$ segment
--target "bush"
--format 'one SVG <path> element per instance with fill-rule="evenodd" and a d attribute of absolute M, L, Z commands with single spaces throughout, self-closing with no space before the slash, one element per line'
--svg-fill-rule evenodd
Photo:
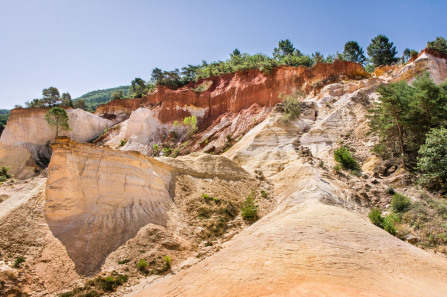
<path fill-rule="evenodd" d="M 382 213 L 380 209 L 376 208 L 372 208 L 368 215 L 368 216 L 371 222 L 372 223 L 377 226 L 381 228 L 383 228 L 384 220 L 383 216 L 382 218 Z"/>
<path fill-rule="evenodd" d="M 127 142 L 127 140 L 120 140 L 120 147 L 124 146 Z"/>
<path fill-rule="evenodd" d="M 446 192 L 447 178 L 447 129 L 442 127 L 438 129 L 431 129 L 428 133 L 424 144 L 419 148 L 418 168 L 421 173 L 421 176 L 419 180 L 420 183 L 429 188 L 436 189 L 442 189 Z"/>
<path fill-rule="evenodd" d="M 396 192 L 393 196 L 391 203 L 391 207 L 395 213 L 402 213 L 407 211 L 411 207 L 411 203 L 410 199 L 403 195 L 401 195 L 397 193 Z"/>
<path fill-rule="evenodd" d="M 394 195 L 395 193 L 394 189 L 392 187 L 388 187 L 385 192 L 389 195 Z"/>
<path fill-rule="evenodd" d="M 361 168 L 360 167 L 357 162 L 352 156 L 350 152 L 346 148 L 342 146 L 334 152 L 334 157 L 335 161 L 339 162 L 344 169 L 351 170 L 358 170 Z"/>
<path fill-rule="evenodd" d="M 15 268 L 19 268 L 21 264 L 21 263 L 25 262 L 25 258 L 21 256 L 20 256 L 16 258 L 12 267 Z"/>
<path fill-rule="evenodd" d="M 435 41 L 427 42 L 427 47 L 430 48 L 434 49 L 447 54 L 447 41 L 445 38 L 441 37 L 436 37 Z"/>
<path fill-rule="evenodd" d="M 172 261 L 171 257 L 167 256 L 165 256 L 164 259 L 164 264 L 160 272 L 164 272 L 170 269 L 171 265 L 171 261 Z"/>
<path fill-rule="evenodd" d="M 286 96 L 280 95 L 280 99 L 282 96 L 283 112 L 283 118 L 284 122 L 289 122 L 295 119 L 300 117 L 301 111 L 301 107 L 298 98 L 303 97 L 303 94 L 300 92 L 294 92 L 290 95 Z"/>
<path fill-rule="evenodd" d="M 268 196 L 268 193 L 266 191 L 262 190 L 260 192 L 262 197 L 265 198 L 269 197 Z"/>
<path fill-rule="evenodd" d="M 257 220 L 258 218 L 258 212 L 257 214 L 258 205 L 255 204 L 255 194 L 253 191 L 246 199 L 242 206 L 241 213 L 242 217 L 247 221 L 253 222 Z"/>
<path fill-rule="evenodd" d="M 395 221 L 393 216 L 391 215 L 384 217 L 383 225 L 383 229 L 389 233 L 393 235 L 396 235 L 397 233 L 395 226 Z"/>
<path fill-rule="evenodd" d="M 142 259 L 141 258 L 137 264 L 137 269 L 141 271 L 142 272 L 146 271 L 146 270 L 148 266 L 148 262 L 146 260 Z"/>
<path fill-rule="evenodd" d="M 125 264 L 131 261 L 129 260 L 131 259 L 125 259 L 121 260 L 118 260 L 118 264 L 121 264 L 119 265 L 124 264 Z"/>

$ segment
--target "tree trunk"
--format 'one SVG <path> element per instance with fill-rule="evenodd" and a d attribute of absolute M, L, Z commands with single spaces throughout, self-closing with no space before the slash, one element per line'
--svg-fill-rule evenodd
<path fill-rule="evenodd" d="M 398 130 L 399 137 L 399 141 L 401 152 L 401 157 L 402 165 L 405 169 L 406 165 L 405 160 L 405 155 L 403 139 L 403 133 L 402 128 L 397 119 L 396 117 L 395 119 Z"/>

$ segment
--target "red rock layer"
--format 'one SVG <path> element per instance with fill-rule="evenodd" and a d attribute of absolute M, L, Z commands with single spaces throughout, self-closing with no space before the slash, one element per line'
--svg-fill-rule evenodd
<path fill-rule="evenodd" d="M 99 106 L 96 113 L 104 115 L 111 114 L 117 114 L 116 109 L 123 109 L 132 110 L 137 108 L 141 105 L 148 107 L 156 106 L 159 111 L 159 120 L 163 123 L 179 120 L 191 115 L 186 106 L 194 106 L 206 109 L 204 117 L 209 123 L 227 112 L 238 112 L 249 107 L 255 103 L 262 107 L 271 107 L 282 100 L 278 97 L 282 93 L 287 94 L 295 90 L 299 90 L 307 92 L 320 88 L 327 82 L 332 82 L 337 80 L 341 77 L 356 79 L 369 77 L 361 65 L 351 62 L 336 60 L 333 64 L 318 63 L 312 67 L 302 67 L 281 66 L 276 68 L 270 73 L 265 73 L 257 69 L 235 72 L 212 77 L 195 82 L 176 90 L 172 90 L 165 87 L 160 87 L 152 93 L 141 99 L 125 100 L 118 100 Z M 203 83 L 208 81 L 212 82 L 207 90 L 196 93 L 193 89 L 198 87 Z"/>

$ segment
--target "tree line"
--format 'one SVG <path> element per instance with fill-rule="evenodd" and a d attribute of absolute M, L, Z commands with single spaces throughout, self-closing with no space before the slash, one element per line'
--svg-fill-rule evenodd
<path fill-rule="evenodd" d="M 159 68 L 153 69 L 149 80 L 147 81 L 141 78 L 135 78 L 131 83 L 128 94 L 129 98 L 139 98 L 149 93 L 158 86 L 164 86 L 174 89 L 184 86 L 191 82 L 217 75 L 243 70 L 256 69 L 267 72 L 270 72 L 274 67 L 282 65 L 295 66 L 305 66 L 309 67 L 317 63 L 331 63 L 336 59 L 355 62 L 363 65 L 367 71 L 372 72 L 374 68 L 383 65 L 388 65 L 400 62 L 405 63 L 410 59 L 418 55 L 418 51 L 407 48 L 403 51 L 403 56 L 398 57 L 396 48 L 389 38 L 381 34 L 373 38 L 367 48 L 368 59 L 365 55 L 363 48 L 359 45 L 357 41 L 350 41 L 346 42 L 342 53 L 337 52 L 335 55 L 329 55 L 325 57 L 318 51 L 309 55 L 303 54 L 299 49 L 295 48 L 292 42 L 288 39 L 279 41 L 278 46 L 273 51 L 272 56 L 268 56 L 260 53 L 252 55 L 246 53 L 242 53 L 237 48 L 230 54 L 230 58 L 224 61 L 218 61 L 209 63 L 205 61 L 197 65 L 193 65 L 189 64 L 181 69 L 175 69 L 172 71 L 165 71 Z M 442 37 L 437 37 L 435 41 L 428 42 L 427 46 L 447 53 L 447 41 Z M 121 95 L 117 94 L 115 98 L 121 98 Z"/>
<path fill-rule="evenodd" d="M 33 99 L 24 103 L 27 108 L 50 108 L 58 106 L 67 107 L 86 109 L 85 101 L 81 100 L 77 100 L 73 102 L 71 95 L 67 92 L 60 94 L 59 90 L 55 87 L 50 87 L 42 90 L 42 98 L 38 99 L 38 98 Z"/>

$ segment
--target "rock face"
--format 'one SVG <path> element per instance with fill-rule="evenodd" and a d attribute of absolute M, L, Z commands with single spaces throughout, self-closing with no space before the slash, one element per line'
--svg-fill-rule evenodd
<path fill-rule="evenodd" d="M 447 276 L 447 260 L 444 255 L 430 253 L 409 244 L 368 222 L 367 213 L 380 194 L 372 186 L 380 181 L 364 182 L 369 191 L 362 194 L 356 183 L 361 184 L 362 177 L 336 175 L 330 169 L 334 163 L 333 151 L 341 145 L 349 145 L 356 159 L 373 173 L 378 164 L 370 158 L 374 138 L 366 133 L 368 129 L 365 115 L 377 96 L 376 87 L 393 79 L 399 69 L 395 68 L 389 73 L 367 80 L 342 82 L 328 85 L 317 94 L 310 94 L 303 102 L 309 104 L 309 113 L 289 123 L 281 122 L 280 105 L 224 154 L 247 171 L 257 174 L 261 171 L 273 188 L 273 195 L 278 201 L 274 210 L 237 235 L 216 254 L 186 269 L 144 285 L 128 296 L 235 296 L 436 296 L 444 296 L 447 286 L 444 280 Z M 426 66 L 435 62 L 425 61 Z M 312 110 L 318 111 L 313 118 Z"/>
<path fill-rule="evenodd" d="M 59 239 L 66 248 L 70 257 L 75 264 L 77 273 L 88 275 L 98 271 L 107 256 L 135 236 L 140 229 L 150 223 L 165 227 L 170 216 L 168 210 L 173 207 L 173 200 L 176 194 L 174 188 L 179 176 L 191 179 L 190 184 L 181 188 L 186 189 L 201 183 L 193 180 L 213 180 L 217 183 L 223 183 L 219 179 L 233 185 L 235 190 L 246 185 L 255 185 L 247 172 L 225 157 L 197 153 L 176 159 L 172 158 L 152 159 L 135 152 L 124 152 L 76 142 L 65 137 L 59 137 L 53 147 L 53 154 L 48 169 L 45 212 L 48 224 L 55 237 Z M 201 192 L 195 195 L 199 200 L 203 200 Z M 243 193 L 250 191 L 250 187 L 245 186 Z"/>
<path fill-rule="evenodd" d="M 358 79 L 369 77 L 361 65 L 356 63 L 336 60 L 333 64 L 319 63 L 311 67 L 291 67 L 283 66 L 273 69 L 271 73 L 265 73 L 255 69 L 226 74 L 205 79 L 188 85 L 177 90 L 172 90 L 165 87 L 160 87 L 152 93 L 141 99 L 116 100 L 98 107 L 96 114 L 109 118 L 121 118 L 130 117 L 122 127 L 126 131 L 120 131 L 106 141 L 106 145 L 115 146 L 122 140 L 129 141 L 122 150 L 137 150 L 145 154 L 151 152 L 152 145 L 160 142 L 160 137 L 178 129 L 173 125 L 175 121 L 182 122 L 183 118 L 194 115 L 198 118 L 199 130 L 206 130 L 203 134 L 202 140 L 213 138 L 215 142 L 204 148 L 200 145 L 195 144 L 189 150 L 213 150 L 213 146 L 221 146 L 226 140 L 226 135 L 241 135 L 254 123 L 260 122 L 276 103 L 281 102 L 280 94 L 289 94 L 295 90 L 303 91 L 308 93 L 319 90 L 325 84 L 343 79 Z M 201 86 L 205 86 L 204 91 L 199 92 L 193 91 Z M 237 125 L 231 123 L 237 120 Z M 135 110 L 135 106 L 142 107 Z M 134 110 L 132 114 L 128 112 Z M 158 133 L 153 132 L 158 129 Z"/>
<path fill-rule="evenodd" d="M 27 150 L 31 155 L 33 160 L 38 162 L 42 157 L 49 158 L 49 142 L 53 141 L 55 137 L 55 131 L 49 127 L 43 116 L 49 109 L 39 108 L 22 109 L 12 110 L 5 129 L 2 134 L 0 140 L 0 166 L 11 166 L 12 171 L 19 177 L 30 177 L 30 172 L 27 168 L 25 173 L 22 173 L 23 164 L 19 164 L 12 160 L 16 160 L 24 158 L 28 165 L 26 166 L 36 168 L 34 163 L 26 161 L 30 158 L 24 155 L 23 149 Z M 71 131 L 61 133 L 69 136 L 78 141 L 85 142 L 92 140 L 113 124 L 112 121 L 101 118 L 83 110 L 79 109 L 67 109 Z M 18 148 L 16 150 L 10 148 L 12 147 Z"/>
<path fill-rule="evenodd" d="M 38 170 L 38 167 L 33 158 L 31 154 L 27 149 L 2 143 L 0 141 L 0 162 L 1 166 L 5 166 L 10 168 L 8 172 L 16 178 L 21 179 L 25 179 L 30 177 L 36 174 L 36 170 Z"/>
<path fill-rule="evenodd" d="M 149 223 L 164 225 L 167 218 L 166 211 L 171 201 L 168 191 L 168 186 L 170 177 L 167 171 L 155 161 L 134 153 L 125 153 L 105 148 L 99 148 L 92 145 L 78 143 L 66 138 L 58 138 L 53 147 L 53 154 L 49 167 L 46 195 L 47 201 L 45 211 L 49 226 L 54 235 L 65 245 L 70 256 L 76 264 L 76 270 L 83 274 L 90 274 L 96 271 L 103 262 L 106 256 L 136 234 L 141 227 Z"/>

